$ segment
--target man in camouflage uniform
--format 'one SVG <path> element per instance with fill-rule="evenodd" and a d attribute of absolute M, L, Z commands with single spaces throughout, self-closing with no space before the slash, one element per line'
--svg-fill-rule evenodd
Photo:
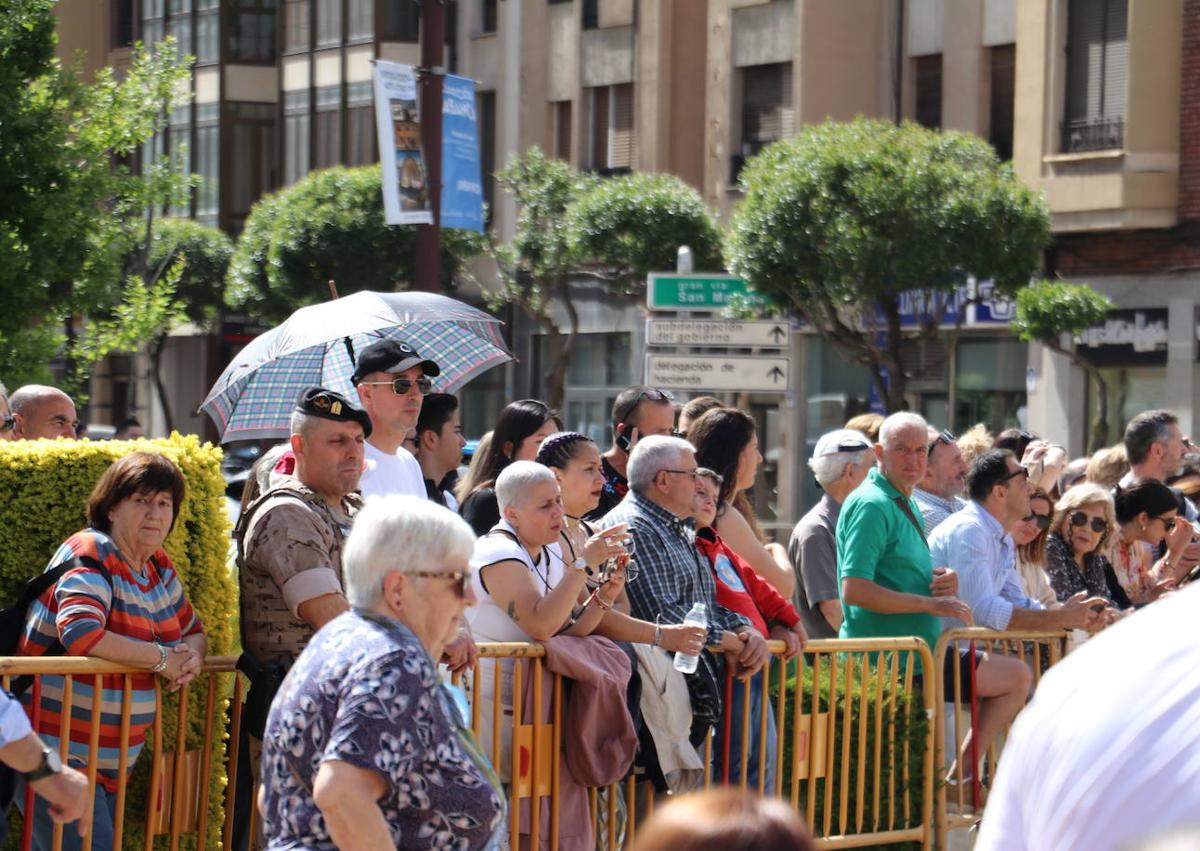
<path fill-rule="evenodd" d="M 272 489 L 246 508 L 239 526 L 242 553 L 239 575 L 244 648 L 261 662 L 280 661 L 289 664 L 302 650 L 316 630 L 348 608 L 343 589 L 342 552 L 354 515 L 363 503 L 356 493 L 363 464 L 365 439 L 372 431 L 369 417 L 340 394 L 320 388 L 309 388 L 302 393 L 292 416 L 290 442 L 296 458 L 294 475 L 278 477 Z"/>

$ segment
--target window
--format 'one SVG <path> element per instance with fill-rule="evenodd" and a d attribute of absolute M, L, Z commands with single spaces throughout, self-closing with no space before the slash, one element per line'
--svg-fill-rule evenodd
<path fill-rule="evenodd" d="M 419 41 L 419 32 L 420 10 L 417 0 L 392 0 L 383 4 L 383 20 L 381 32 L 381 40 L 415 43 Z"/>
<path fill-rule="evenodd" d="M 229 164 L 231 174 L 228 181 L 230 224 L 235 231 L 239 230 L 253 203 L 260 197 L 276 188 L 279 181 L 277 151 L 276 108 L 274 104 L 230 102 L 227 107 L 232 118 L 228 126 L 232 141 L 232 152 Z"/>
<path fill-rule="evenodd" d="M 496 104 L 495 92 L 478 92 L 477 97 L 477 114 L 480 149 L 480 163 L 483 182 L 483 198 L 486 208 L 486 225 L 490 227 L 494 217 L 495 187 Z"/>
<path fill-rule="evenodd" d="M 347 134 L 345 160 L 347 165 L 354 166 L 369 164 L 376 162 L 376 133 L 372 84 L 368 82 L 350 83 L 347 88 L 347 105 L 346 116 Z"/>
<path fill-rule="evenodd" d="M 480 23 L 479 32 L 482 34 L 493 33 L 497 31 L 497 0 L 479 0 L 480 4 L 479 11 L 479 19 Z"/>
<path fill-rule="evenodd" d="M 178 56 L 194 55 L 194 50 L 192 42 L 192 23 L 190 10 L 174 13 L 169 17 L 167 28 L 167 35 L 174 36 L 176 40 L 176 52 Z"/>
<path fill-rule="evenodd" d="M 633 167 L 636 141 L 634 134 L 634 95 L 632 82 L 610 86 L 586 88 L 588 115 L 587 149 L 586 166 L 603 175 L 626 173 Z"/>
<path fill-rule="evenodd" d="M 620 391 L 632 383 L 631 356 L 631 335 L 627 332 L 608 333 L 581 333 L 576 337 L 572 356 L 568 364 L 565 385 L 564 425 L 567 429 L 588 435 L 602 446 L 611 439 L 611 406 Z M 536 338 L 534 376 L 549 373 L 553 363 L 547 336 L 539 334 Z"/>
<path fill-rule="evenodd" d="M 310 166 L 310 117 L 309 90 L 305 90 L 284 92 L 284 185 L 291 185 L 306 175 Z"/>
<path fill-rule="evenodd" d="M 316 47 L 339 45 L 342 38 L 342 0 L 317 0 Z"/>
<path fill-rule="evenodd" d="M 581 19 L 581 26 L 583 30 L 597 29 L 599 25 L 599 0 L 582 0 Z"/>
<path fill-rule="evenodd" d="M 954 365 L 955 407 L 952 430 L 965 429 L 978 422 L 985 423 L 994 434 L 1006 428 L 1021 426 L 1021 411 L 1026 405 L 1026 374 L 1028 345 L 1015 339 L 1001 340 L 959 340 Z"/>
<path fill-rule="evenodd" d="M 284 52 L 307 51 L 310 47 L 311 37 L 310 20 L 310 0 L 285 0 L 284 11 Z"/>
<path fill-rule="evenodd" d="M 917 123 L 930 128 L 937 129 L 941 127 L 942 119 L 942 54 L 918 57 L 915 62 L 916 102 L 915 106 L 916 112 L 915 116 Z"/>
<path fill-rule="evenodd" d="M 164 6 L 164 0 L 144 0 L 143 7 L 143 15 L 142 34 L 144 43 L 148 46 L 156 44 L 162 41 L 165 35 Z"/>
<path fill-rule="evenodd" d="M 195 216 L 208 224 L 215 224 L 219 210 L 220 162 L 219 137 L 219 106 L 215 103 L 196 105 L 195 156 L 195 170 L 202 180 L 196 190 Z"/>
<path fill-rule="evenodd" d="M 374 0 L 348 0 L 347 11 L 347 41 L 368 41 L 373 38 L 374 26 Z"/>
<path fill-rule="evenodd" d="M 135 37 L 135 19 L 134 0 L 117 0 L 111 5 L 110 32 L 110 49 L 114 49 L 131 46 Z"/>
<path fill-rule="evenodd" d="M 277 0 L 238 0 L 230 9 L 229 57 L 232 62 L 274 63 L 276 51 L 276 13 Z"/>
<path fill-rule="evenodd" d="M 550 133 L 548 149 L 553 157 L 570 162 L 571 156 L 572 130 L 571 126 L 572 112 L 572 104 L 570 100 L 549 103 L 550 119 L 549 125 Z"/>
<path fill-rule="evenodd" d="M 220 25 L 219 10 L 215 7 L 197 13 L 195 24 L 196 28 L 196 61 L 198 65 L 211 64 L 219 62 L 219 29 Z"/>
<path fill-rule="evenodd" d="M 174 108 L 168 119 L 167 138 L 167 150 L 172 170 L 184 177 L 193 173 L 192 152 L 190 143 L 191 123 L 191 105 Z M 186 199 L 179 203 L 174 203 L 170 206 L 168 215 L 181 216 L 190 216 L 190 202 Z"/>
<path fill-rule="evenodd" d="M 741 81 L 741 138 L 738 153 L 733 157 L 731 182 L 735 184 L 745 159 L 757 153 L 768 144 L 793 135 L 795 131 L 792 92 L 792 63 L 776 63 L 745 67 L 739 70 Z"/>
<path fill-rule="evenodd" d="M 990 113 L 988 141 L 996 151 L 1001 160 L 1011 160 L 1013 144 L 1015 81 L 1015 45 L 1004 45 L 990 48 Z"/>
<path fill-rule="evenodd" d="M 1062 150 L 1067 152 L 1122 148 L 1126 105 L 1127 47 L 1127 0 L 1070 0 L 1068 8 L 1065 112 L 1062 130 Z"/>
<path fill-rule="evenodd" d="M 341 86 L 335 85 L 316 89 L 316 115 L 314 168 L 327 168 L 341 163 Z"/>

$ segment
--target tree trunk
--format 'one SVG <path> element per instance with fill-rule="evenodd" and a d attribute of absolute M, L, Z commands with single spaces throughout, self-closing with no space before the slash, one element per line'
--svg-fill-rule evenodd
<path fill-rule="evenodd" d="M 553 410 L 560 410 L 564 400 L 568 357 L 567 340 L 563 340 L 565 336 L 554 323 L 549 321 L 545 323 L 550 354 L 550 370 L 545 374 L 544 401 Z"/>
<path fill-rule="evenodd" d="M 1073 359 L 1095 383 L 1097 388 L 1097 412 L 1095 420 L 1091 424 L 1087 450 L 1089 454 L 1093 453 L 1109 445 L 1107 383 L 1100 370 L 1077 355 Z"/>
<path fill-rule="evenodd" d="M 898 300 L 894 295 L 880 300 L 887 323 L 887 337 L 884 342 L 885 360 L 881 365 L 887 369 L 889 374 L 888 389 L 885 399 L 888 414 L 907 410 L 906 388 L 907 378 L 904 373 L 901 352 L 903 341 Z"/>
<path fill-rule="evenodd" d="M 152 369 L 160 405 L 164 419 L 164 423 L 168 434 L 176 430 L 171 406 L 167 393 L 167 389 L 161 373 L 161 363 L 162 355 L 168 335 L 164 333 L 158 336 L 150 348 Z"/>

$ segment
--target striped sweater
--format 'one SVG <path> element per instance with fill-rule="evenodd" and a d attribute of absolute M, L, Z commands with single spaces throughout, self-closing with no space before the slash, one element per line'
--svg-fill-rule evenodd
<path fill-rule="evenodd" d="M 203 628 L 187 599 L 169 556 L 161 548 L 142 571 L 134 571 L 108 535 L 88 528 L 70 537 L 52 557 L 46 570 L 76 558 L 89 557 L 102 563 L 110 574 L 112 586 L 98 569 L 86 567 L 72 569 L 30 606 L 18 654 L 26 656 L 43 655 L 60 641 L 67 655 L 86 656 L 107 631 L 129 638 L 171 646 L 180 643 L 183 637 L 201 633 Z M 109 675 L 102 677 L 100 736 L 96 765 L 100 782 L 112 792 L 116 789 L 119 767 L 124 675 Z M 155 715 L 154 673 L 132 674 L 131 717 L 128 744 L 128 768 L 131 772 Z M 71 762 L 88 764 L 94 683 L 93 677 L 74 677 L 69 730 Z M 48 744 L 57 749 L 63 712 L 63 676 L 42 675 L 37 731 Z M 22 698 L 32 718 L 32 689 Z"/>

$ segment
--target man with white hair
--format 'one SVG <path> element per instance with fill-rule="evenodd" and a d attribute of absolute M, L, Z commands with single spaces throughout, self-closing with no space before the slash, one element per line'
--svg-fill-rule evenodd
<path fill-rule="evenodd" d="M 711 570 L 696 550 L 694 529 L 684 525 L 692 513 L 695 495 L 701 488 L 693 447 L 680 437 L 647 436 L 634 445 L 627 468 L 630 492 L 598 525 L 605 529 L 625 522 L 633 541 L 633 554 L 639 570 L 637 581 L 625 586 L 634 618 L 665 624 L 680 624 L 695 603 L 704 603 L 708 613 L 708 646 L 720 646 L 741 676 L 758 671 L 769 656 L 764 639 L 744 617 L 716 604 L 716 584 Z"/>
<path fill-rule="evenodd" d="M 863 481 L 876 461 L 868 438 L 856 430 L 839 429 L 823 435 L 817 442 L 809 466 L 824 494 L 820 501 L 802 517 L 793 530 L 788 547 L 788 552 L 796 577 L 795 604 L 810 638 L 836 638 L 843 619 L 838 590 L 835 532 L 842 503 Z"/>
<path fill-rule="evenodd" d="M 58 388 L 42 385 L 25 385 L 14 392 L 8 401 L 14 421 L 12 434 L 14 439 L 52 439 L 59 438 L 74 439 L 79 422 L 74 404 L 70 397 Z"/>

